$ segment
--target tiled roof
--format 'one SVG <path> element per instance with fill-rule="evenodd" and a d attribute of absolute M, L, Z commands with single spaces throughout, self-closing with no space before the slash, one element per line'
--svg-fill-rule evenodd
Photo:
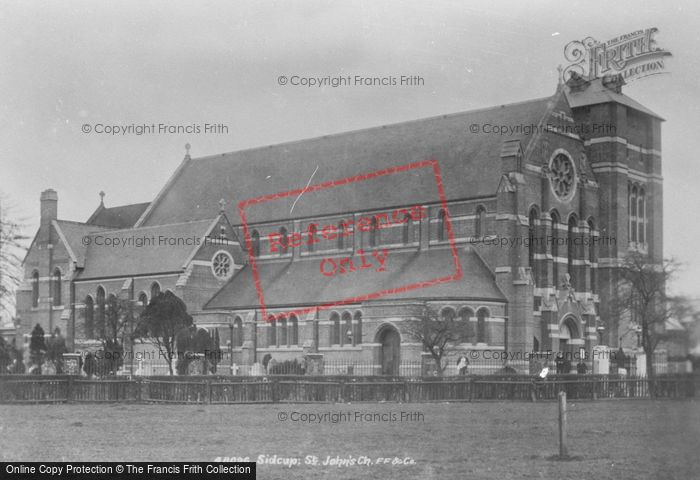
<path fill-rule="evenodd" d="M 602 79 L 593 79 L 586 88 L 576 91 L 572 91 L 566 87 L 565 93 L 570 106 L 573 108 L 611 102 L 616 102 L 641 112 L 657 118 L 663 120 L 663 118 L 631 98 L 621 93 L 617 93 L 604 85 L 603 86 Z"/>
<path fill-rule="evenodd" d="M 107 208 L 101 204 L 88 220 L 86 223 L 92 225 L 96 225 L 114 228 L 126 228 L 134 226 L 136 222 L 146 209 L 150 203 L 140 203 Z"/>
<path fill-rule="evenodd" d="M 63 220 L 56 220 L 55 224 L 59 232 L 59 236 L 66 241 L 67 247 L 73 255 L 77 264 L 77 267 L 82 268 L 84 265 L 87 247 L 82 239 L 91 233 L 109 230 L 108 228 L 76 222 Z"/>
<path fill-rule="evenodd" d="M 92 234 L 87 248 L 85 266 L 78 279 L 164 273 L 182 271 L 185 263 L 191 253 L 198 247 L 194 242 L 203 237 L 215 219 L 211 219 L 176 224 L 120 230 L 109 230 Z M 167 239 L 161 243 L 161 238 Z M 169 239 L 174 239 L 173 245 Z"/>
<path fill-rule="evenodd" d="M 447 199 L 469 198 L 496 194 L 500 176 L 500 151 L 505 140 L 520 140 L 525 151 L 533 129 L 511 135 L 470 132 L 470 125 L 525 125 L 538 124 L 556 100 L 557 96 L 475 111 L 448 115 L 283 144 L 194 159 L 186 158 L 141 219 L 142 226 L 197 220 L 208 216 L 221 197 L 226 200 L 226 215 L 237 225 L 239 217 L 237 205 L 241 200 L 305 187 L 313 175 L 312 184 L 342 179 L 387 168 L 430 159 L 438 160 L 441 171 Z M 438 202 L 435 179 L 423 168 L 401 179 L 390 175 L 379 181 L 357 183 L 344 189 L 331 189 L 324 195 L 316 193 L 304 195 L 290 214 L 294 196 L 282 202 L 261 204 L 251 221 L 258 222 L 355 211 L 362 211 L 423 202 Z"/>
<path fill-rule="evenodd" d="M 386 261 L 386 271 L 378 272 L 373 269 L 359 270 L 355 272 L 327 277 L 321 274 L 319 268 L 321 258 L 317 257 L 290 262 L 259 262 L 258 270 L 266 307 L 295 307 L 319 305 L 447 276 L 455 272 L 454 260 L 450 249 L 437 248 L 428 250 L 407 252 L 389 251 Z M 458 251 L 464 275 L 461 279 L 388 296 L 381 299 L 472 299 L 498 301 L 505 301 L 505 297 L 497 286 L 492 272 L 470 248 Z M 259 302 L 250 266 L 244 266 L 207 304 L 204 309 L 245 309 L 259 307 Z M 352 261 L 357 265 L 361 263 L 357 255 Z"/>

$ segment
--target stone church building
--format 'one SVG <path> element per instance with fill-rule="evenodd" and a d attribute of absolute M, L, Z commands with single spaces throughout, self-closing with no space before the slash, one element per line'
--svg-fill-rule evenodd
<path fill-rule="evenodd" d="M 651 263 L 662 260 L 661 117 L 622 93 L 622 81 L 615 78 L 588 80 L 573 77 L 550 97 L 259 148 L 196 158 L 187 155 L 152 202 L 114 207 L 99 206 L 85 223 L 58 218 L 58 194 L 50 189 L 41 193 L 41 224 L 24 262 L 25 278 L 18 293 L 17 310 L 24 342 L 37 322 L 48 332 L 59 326 L 75 351 L 97 346 L 96 330 L 110 295 L 130 301 L 137 311 L 159 292 L 169 290 L 183 299 L 198 326 L 219 329 L 222 346 L 236 365 L 251 365 L 270 353 L 276 360 L 297 359 L 310 352 L 322 354 L 327 360 L 344 359 L 374 364 L 377 373 L 396 374 L 402 361 L 420 361 L 422 346 L 406 332 L 405 320 L 416 305 L 427 305 L 468 325 L 468 338 L 452 352 L 506 352 L 516 357 L 535 351 L 590 351 L 599 343 L 618 349 L 628 327 L 609 311 L 622 257 L 632 250 L 648 253 Z M 314 185 L 428 159 L 437 160 L 444 188 L 445 204 L 422 182 L 384 180 L 380 188 L 360 187 L 353 193 L 305 194 L 277 208 L 257 208 L 244 229 L 238 203 L 249 199 L 305 187 L 313 173 Z M 358 263 L 361 252 L 386 251 L 388 269 L 382 274 L 319 276 L 320 258 L 349 258 Z M 457 280 L 335 306 L 334 302 L 415 278 L 433 278 L 454 270 L 453 246 L 464 274 Z M 347 218 L 354 219 L 350 237 L 322 238 L 315 244 L 301 241 L 296 248 L 271 248 L 274 238 L 304 239 L 320 225 L 339 225 Z M 360 217 L 375 217 L 420 206 L 423 216 L 383 229 L 357 229 Z M 264 309 L 256 285 L 265 285 Z"/>

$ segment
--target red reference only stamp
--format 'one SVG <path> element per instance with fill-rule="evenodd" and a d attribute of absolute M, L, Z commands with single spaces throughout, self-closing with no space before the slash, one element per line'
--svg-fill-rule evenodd
<path fill-rule="evenodd" d="M 448 212 L 443 184 L 437 160 L 431 159 L 308 186 L 302 188 L 256 197 L 239 202 L 238 207 L 254 282 L 263 317 L 269 320 L 277 319 L 294 314 L 298 316 L 311 312 L 402 293 L 461 279 L 463 274 Z M 284 230 L 266 233 L 254 242 L 249 224 L 255 223 L 255 218 L 249 219 L 249 211 L 255 206 L 286 199 L 295 201 L 304 196 L 307 203 L 312 196 L 333 193 L 333 189 L 345 189 L 362 184 L 365 189 L 374 187 L 365 183 L 384 181 L 378 188 L 386 187 L 387 176 L 411 173 L 409 180 L 419 173 L 429 174 L 434 180 L 440 208 L 444 211 L 444 227 L 454 266 L 454 272 L 433 278 L 420 278 L 392 286 L 392 255 L 398 255 L 391 249 L 371 241 L 369 245 L 364 245 L 351 251 L 315 249 L 316 245 L 331 241 L 336 242 L 340 245 L 359 245 L 355 240 L 356 235 L 378 235 L 380 231 L 414 223 L 419 230 L 421 222 L 430 221 L 428 209 L 421 203 L 358 216 L 349 214 L 338 220 L 339 215 L 329 215 L 333 220 L 308 223 L 298 231 L 288 232 Z M 297 249 L 297 259 L 291 261 L 313 261 L 316 265 L 313 270 L 324 282 L 332 282 L 334 278 L 343 277 L 344 283 L 353 282 L 357 287 L 366 284 L 366 277 L 351 277 L 365 271 L 383 275 L 376 283 L 382 287 L 341 298 L 325 300 L 315 305 L 281 312 L 269 313 L 266 301 L 265 288 L 260 273 L 261 263 L 274 260 L 281 255 L 287 255 Z M 406 183 L 405 174 L 396 187 L 408 191 L 412 186 Z M 294 281 L 303 282 L 311 279 L 298 278 Z M 364 192 L 353 192 L 361 196 Z M 397 270 L 403 267 L 397 263 Z"/>

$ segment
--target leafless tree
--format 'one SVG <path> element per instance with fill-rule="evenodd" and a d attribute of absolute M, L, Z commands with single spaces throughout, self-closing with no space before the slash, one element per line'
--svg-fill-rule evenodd
<path fill-rule="evenodd" d="M 15 302 L 15 292 L 21 281 L 22 277 L 21 267 L 23 254 L 26 252 L 25 242 L 28 238 L 22 234 L 22 226 L 8 217 L 7 212 L 0 202 L 0 313 L 13 313 Z"/>
<path fill-rule="evenodd" d="M 415 306 L 411 319 L 406 324 L 406 333 L 421 343 L 425 352 L 429 352 L 437 368 L 438 375 L 442 375 L 447 365 L 446 356 L 450 346 L 455 346 L 467 340 L 471 334 L 469 323 L 456 317 L 453 310 L 446 309 L 442 312 L 433 306 L 425 305 Z"/>

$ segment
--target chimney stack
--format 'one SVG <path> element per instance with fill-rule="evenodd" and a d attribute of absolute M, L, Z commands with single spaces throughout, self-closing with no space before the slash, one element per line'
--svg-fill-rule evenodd
<path fill-rule="evenodd" d="M 52 189 L 47 189 L 41 193 L 40 200 L 40 232 L 39 239 L 41 243 L 49 243 L 49 234 L 52 221 L 57 219 L 58 197 L 57 192 Z"/>

